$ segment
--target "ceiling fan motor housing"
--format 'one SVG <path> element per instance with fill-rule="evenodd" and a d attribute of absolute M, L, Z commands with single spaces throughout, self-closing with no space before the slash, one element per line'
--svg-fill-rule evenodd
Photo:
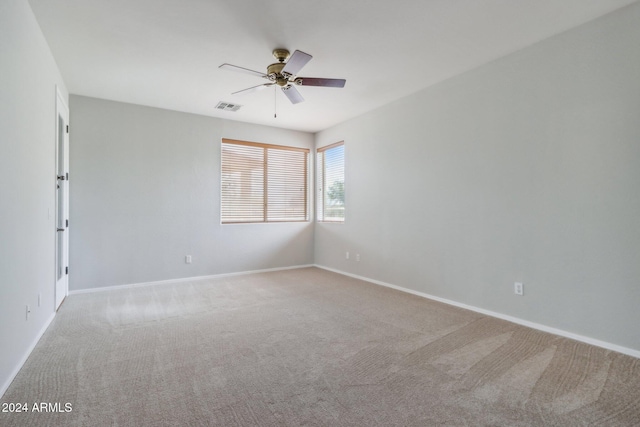
<path fill-rule="evenodd" d="M 284 63 L 273 63 L 267 67 L 267 74 L 271 80 L 280 86 L 286 86 L 288 83 L 288 79 L 280 73 L 286 64 Z"/>

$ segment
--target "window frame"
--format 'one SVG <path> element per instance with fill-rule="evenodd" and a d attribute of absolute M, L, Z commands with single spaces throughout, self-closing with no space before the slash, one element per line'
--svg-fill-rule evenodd
<path fill-rule="evenodd" d="M 316 149 L 316 184 L 318 192 L 316 196 L 316 222 L 338 224 L 344 224 L 346 220 L 346 191 L 344 195 L 345 200 L 343 201 L 344 211 L 341 219 L 333 219 L 327 220 L 325 215 L 326 211 L 325 206 L 325 195 L 327 190 L 324 186 L 325 166 L 324 153 L 327 151 L 340 146 L 344 147 L 342 176 L 343 178 L 343 193 L 345 190 L 344 186 L 346 179 L 345 169 L 346 153 L 346 146 L 344 140 L 342 140 Z M 320 164 L 319 157 L 321 153 L 323 157 L 322 164 Z M 322 177 L 322 185 L 319 185 L 320 177 Z M 322 202 L 322 206 L 318 205 Z M 323 215 L 319 215 L 321 211 Z"/>
<path fill-rule="evenodd" d="M 310 202 L 309 198 L 310 182 L 310 155 L 311 149 L 299 147 L 273 144 L 224 138 L 222 137 L 220 147 L 220 225 L 237 224 L 262 224 L 275 223 L 308 222 L 311 220 L 310 215 Z M 239 221 L 235 220 L 224 220 L 223 213 L 224 198 L 223 181 L 224 168 L 223 161 L 223 154 L 224 144 L 263 148 L 263 174 L 262 178 L 263 184 L 263 197 L 262 220 Z M 304 192 L 304 219 L 284 219 L 272 220 L 268 219 L 269 209 L 268 174 L 269 176 L 268 157 L 269 150 L 293 151 L 305 153 L 304 166 Z"/>

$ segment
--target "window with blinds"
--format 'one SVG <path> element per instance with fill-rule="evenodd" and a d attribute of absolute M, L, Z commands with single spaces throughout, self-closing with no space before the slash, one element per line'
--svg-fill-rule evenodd
<path fill-rule="evenodd" d="M 221 147 L 221 223 L 239 223 L 308 221 L 308 167 L 309 149 L 265 144 L 260 143 L 223 139 Z"/>
<path fill-rule="evenodd" d="M 317 190 L 318 190 L 316 203 L 317 207 L 317 220 L 327 222 L 343 222 L 345 219 L 345 197 L 344 148 L 344 142 L 340 142 L 318 149 L 316 154 L 317 158 Z"/>

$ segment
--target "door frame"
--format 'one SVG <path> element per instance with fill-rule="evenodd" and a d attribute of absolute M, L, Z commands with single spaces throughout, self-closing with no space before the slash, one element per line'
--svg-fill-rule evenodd
<path fill-rule="evenodd" d="M 68 294 L 69 266 L 69 177 L 69 109 L 59 88 L 56 86 L 55 144 L 55 184 L 54 188 L 55 206 L 55 220 L 54 285 L 54 312 L 58 309 Z M 63 193 L 62 210 L 59 205 L 58 186 L 62 186 Z M 60 253 L 59 239 L 62 239 L 62 253 Z M 60 149 L 62 145 L 64 152 L 61 157 Z M 61 130 L 60 126 L 61 117 L 63 122 Z M 63 140 L 61 145 L 60 139 L 61 134 Z"/>

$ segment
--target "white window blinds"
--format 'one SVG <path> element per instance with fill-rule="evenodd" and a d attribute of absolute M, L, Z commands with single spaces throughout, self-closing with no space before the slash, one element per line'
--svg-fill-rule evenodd
<path fill-rule="evenodd" d="M 221 223 L 281 222 L 286 221 L 308 221 L 308 165 L 309 149 L 273 145 L 251 142 L 222 139 L 221 154 Z"/>

